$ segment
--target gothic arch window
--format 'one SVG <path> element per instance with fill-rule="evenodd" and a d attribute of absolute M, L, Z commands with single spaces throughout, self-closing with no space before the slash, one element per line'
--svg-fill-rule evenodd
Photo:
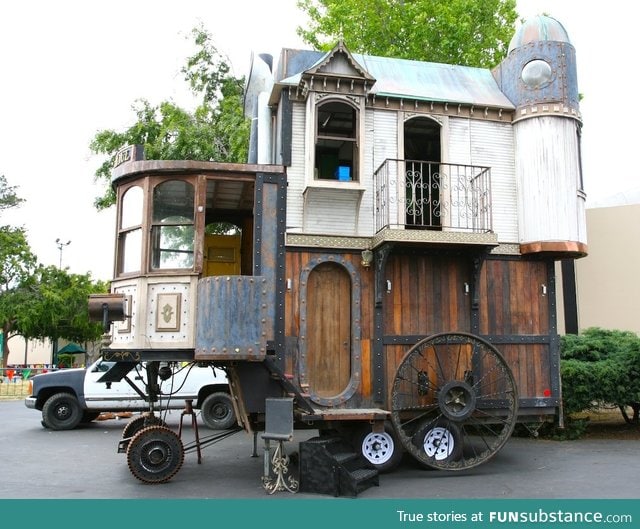
<path fill-rule="evenodd" d="M 334 100 L 322 101 L 316 109 L 315 162 L 315 179 L 322 180 L 358 181 L 358 111 L 354 106 L 343 100 Z"/>

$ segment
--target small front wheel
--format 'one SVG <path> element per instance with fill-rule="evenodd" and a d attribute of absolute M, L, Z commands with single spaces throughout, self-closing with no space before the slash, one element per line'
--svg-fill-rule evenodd
<path fill-rule="evenodd" d="M 70 430 L 76 428 L 83 418 L 83 414 L 78 401 L 74 394 L 64 392 L 52 395 L 45 403 L 42 410 L 43 425 L 48 428 L 55 430 Z"/>
<path fill-rule="evenodd" d="M 181 440 L 175 432 L 163 426 L 152 426 L 143 429 L 134 435 L 127 447 L 127 460 L 130 471 L 136 478 L 145 483 L 156 484 L 167 482 L 178 472 L 184 462 L 184 450 Z"/>

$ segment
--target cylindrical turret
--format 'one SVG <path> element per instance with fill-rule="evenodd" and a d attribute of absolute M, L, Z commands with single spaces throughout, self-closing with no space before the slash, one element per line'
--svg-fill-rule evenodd
<path fill-rule="evenodd" d="M 581 118 L 579 110 L 575 51 L 563 26 L 555 19 L 545 16 L 537 16 L 522 25 L 511 40 L 508 56 L 493 72 L 501 89 L 516 107 L 514 123 L 515 163 L 518 197 L 519 238 L 521 253 L 557 253 L 566 256 L 581 256 L 587 253 L 586 241 L 585 194 L 583 190 L 580 146 Z"/>

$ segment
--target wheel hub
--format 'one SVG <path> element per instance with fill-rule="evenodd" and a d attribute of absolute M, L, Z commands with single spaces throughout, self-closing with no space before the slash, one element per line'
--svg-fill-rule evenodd
<path fill-rule="evenodd" d="M 423 445 L 424 450 L 428 457 L 433 458 L 438 461 L 446 459 L 453 451 L 455 442 L 452 433 L 444 427 L 435 427 L 426 434 Z"/>
<path fill-rule="evenodd" d="M 386 433 L 369 433 L 364 439 L 362 445 L 362 453 L 371 463 L 380 464 L 384 463 L 392 457 L 394 449 L 394 443 L 392 438 Z"/>
<path fill-rule="evenodd" d="M 471 386 L 464 381 L 457 380 L 453 380 L 444 385 L 438 394 L 438 404 L 440 409 L 444 416 L 453 421 L 457 422 L 461 422 L 467 419 L 473 413 L 476 408 L 476 396 Z"/>

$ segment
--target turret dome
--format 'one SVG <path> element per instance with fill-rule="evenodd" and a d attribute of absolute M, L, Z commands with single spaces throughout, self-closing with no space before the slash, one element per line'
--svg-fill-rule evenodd
<path fill-rule="evenodd" d="M 525 21 L 517 30 L 510 42 L 508 50 L 508 55 L 515 49 L 530 43 L 542 41 L 546 41 L 565 42 L 570 44 L 570 39 L 563 25 L 554 18 L 544 15 L 539 15 Z"/>

